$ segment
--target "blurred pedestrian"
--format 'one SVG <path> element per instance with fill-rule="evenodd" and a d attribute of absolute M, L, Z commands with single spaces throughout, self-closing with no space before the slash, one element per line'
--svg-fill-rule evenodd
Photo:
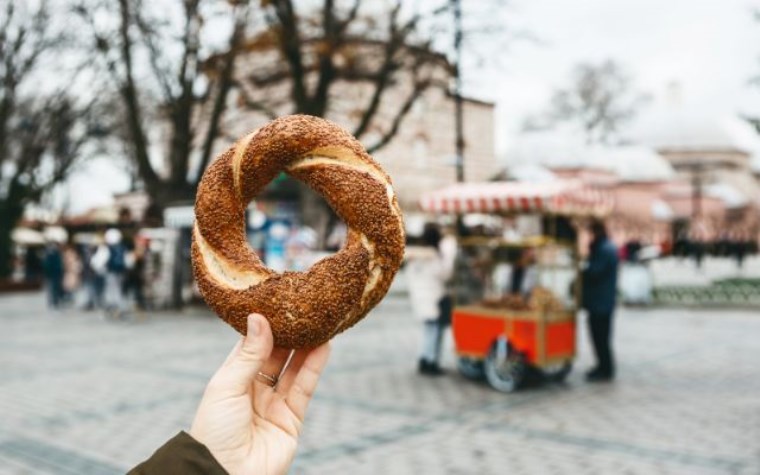
<path fill-rule="evenodd" d="M 63 285 L 64 267 L 60 246 L 57 242 L 51 241 L 47 243 L 43 262 L 43 266 L 47 289 L 48 299 L 48 303 L 50 307 L 55 309 L 60 308 L 63 303 L 64 292 Z"/>
<path fill-rule="evenodd" d="M 673 252 L 677 257 L 682 258 L 687 258 L 691 251 L 691 244 L 689 240 L 689 235 L 686 229 L 681 229 L 678 233 L 677 237 L 674 244 Z"/>
<path fill-rule="evenodd" d="M 24 280 L 28 283 L 37 283 L 43 278 L 43 264 L 38 247 L 34 246 L 30 246 L 26 248 L 24 256 Z"/>
<path fill-rule="evenodd" d="M 125 273 L 123 293 L 125 298 L 133 300 L 139 309 L 144 310 L 146 306 L 144 294 L 144 283 L 145 261 L 146 243 L 142 240 L 128 240 L 125 244 L 127 251 L 126 257 L 127 261 L 126 265 L 127 269 Z"/>
<path fill-rule="evenodd" d="M 74 299 L 75 293 L 80 287 L 81 283 L 82 263 L 78 254 L 73 246 L 68 245 L 63 248 L 62 254 L 64 274 L 62 284 L 66 299 L 71 303 Z"/>
<path fill-rule="evenodd" d="M 100 247 L 93 258 L 98 266 L 104 263 L 105 279 L 104 299 L 106 315 L 111 317 L 120 318 L 126 310 L 126 305 L 123 293 L 124 281 L 125 276 L 128 269 L 126 256 L 127 250 L 122 241 L 122 235 L 120 231 L 112 228 L 107 230 L 105 234 L 105 245 Z"/>
<path fill-rule="evenodd" d="M 423 341 L 419 364 L 419 373 L 426 375 L 437 375 L 442 374 L 439 363 L 444 330 L 450 323 L 452 301 L 445 288 L 452 273 L 456 249 L 450 245 L 450 240 L 444 240 L 441 231 L 435 223 L 427 223 L 424 228 L 419 245 L 408 247 L 407 254 L 406 274 L 414 316 L 423 322 Z"/>
<path fill-rule="evenodd" d="M 733 235 L 732 243 L 731 247 L 733 252 L 732 253 L 737 265 L 738 270 L 742 270 L 745 258 L 747 254 L 748 250 L 747 241 L 748 243 L 747 233 L 743 231 L 736 231 Z"/>
<path fill-rule="evenodd" d="M 332 229 L 326 240 L 326 250 L 330 252 L 338 252 L 342 248 L 346 241 L 347 237 L 347 229 L 346 225 L 342 221 L 338 221 Z"/>
<path fill-rule="evenodd" d="M 587 375 L 588 381 L 608 381 L 613 379 L 615 374 L 615 368 L 611 341 L 612 337 L 613 313 L 615 308 L 617 295 L 618 253 L 616 247 L 608 237 L 606 228 L 603 222 L 594 219 L 589 228 L 592 234 L 587 265 L 583 272 L 583 306 L 588 312 L 588 322 L 592 343 L 596 354 L 597 364 Z"/>
<path fill-rule="evenodd" d="M 108 254 L 102 235 L 98 237 L 92 245 L 85 248 L 83 255 L 83 259 L 88 265 L 85 266 L 84 277 L 85 284 L 87 288 L 88 297 L 85 309 L 99 309 L 103 307 L 104 301 L 105 277 Z"/>
<path fill-rule="evenodd" d="M 510 278 L 509 293 L 513 295 L 520 295 L 526 302 L 529 298 L 538 281 L 539 275 L 536 266 L 536 258 L 535 251 L 531 248 L 523 249 L 517 261 L 513 266 Z"/>
<path fill-rule="evenodd" d="M 309 268 L 315 261 L 313 250 L 316 246 L 317 242 L 317 233 L 311 228 L 307 226 L 300 226 L 292 229 L 286 243 L 287 270 L 302 272 Z"/>
<path fill-rule="evenodd" d="M 286 247 L 287 241 L 290 235 L 291 224 L 285 220 L 271 220 L 267 227 L 265 246 L 266 265 L 273 270 L 279 272 L 283 272 L 287 270 L 287 264 Z"/>
<path fill-rule="evenodd" d="M 702 220 L 697 220 L 692 226 L 690 230 L 690 252 L 695 261 L 697 269 L 701 269 L 707 246 L 707 230 L 706 225 Z"/>
<path fill-rule="evenodd" d="M 634 263 L 638 262 L 639 258 L 639 254 L 643 246 L 638 239 L 634 238 L 629 240 L 624 247 L 624 260 L 630 262 Z"/>

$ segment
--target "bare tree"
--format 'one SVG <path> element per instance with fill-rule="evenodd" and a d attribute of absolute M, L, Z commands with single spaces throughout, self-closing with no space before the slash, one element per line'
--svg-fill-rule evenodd
<path fill-rule="evenodd" d="M 158 13 L 144 0 L 95 0 L 78 4 L 76 10 L 89 28 L 91 41 L 120 99 L 121 129 L 129 158 L 135 165 L 143 185 L 159 209 L 171 202 L 193 198 L 200 174 L 210 158 L 231 85 L 237 56 L 250 18 L 249 0 L 239 0 L 206 5 L 200 0 L 176 1 L 171 7 Z M 209 53 L 209 45 L 203 43 L 206 23 L 218 20 L 219 15 L 231 19 L 230 32 L 213 71 L 203 70 L 202 62 Z M 198 126 L 199 106 L 209 102 L 213 105 L 207 126 L 201 131 Z M 209 75 L 214 77 L 213 90 L 208 87 Z"/>
<path fill-rule="evenodd" d="M 248 0 L 236 0 L 223 15 L 232 17 L 230 32 L 225 44 L 210 45 L 204 29 L 218 3 L 195 0 L 176 0 L 174 27 L 151 12 L 151 4 L 143 0 L 85 0 L 76 8 L 88 25 L 92 42 L 120 97 L 130 158 L 136 165 L 145 188 L 159 208 L 172 201 L 193 199 L 199 178 L 213 156 L 217 138 L 229 135 L 223 124 L 230 100 L 230 91 L 236 90 L 237 105 L 261 112 L 266 118 L 294 112 L 327 117 L 340 95 L 337 85 L 358 82 L 366 93 L 353 106 L 351 131 L 360 138 L 367 136 L 370 151 L 380 149 L 394 137 L 415 101 L 431 86 L 447 87 L 449 67 L 444 55 L 435 52 L 432 46 L 437 24 L 444 21 L 451 3 L 444 0 L 426 11 L 405 10 L 400 1 L 388 5 L 358 0 L 325 0 L 297 5 L 293 0 L 269 0 L 250 5 Z M 261 65 L 251 74 L 241 75 L 239 64 L 244 59 Z M 387 101 L 387 91 L 403 87 L 403 100 Z M 108 22 L 109 12 L 118 12 L 118 19 Z M 151 128 L 162 130 L 162 134 L 150 134 Z"/>
<path fill-rule="evenodd" d="M 49 92 L 40 92 L 38 73 L 46 56 L 53 51 L 59 51 L 63 38 L 52 30 L 48 3 L 43 1 L 33 10 L 26 9 L 23 4 L 8 2 L 0 13 L 0 123 L 0 277 L 7 277 L 11 271 L 11 231 L 22 216 L 26 205 L 40 200 L 44 193 L 66 178 L 72 167 L 82 155 L 83 148 L 92 136 L 96 110 L 92 102 L 81 104 L 61 88 L 54 88 Z"/>
<path fill-rule="evenodd" d="M 423 10 L 404 9 L 401 1 L 384 3 L 355 0 L 325 0 L 310 3 L 287 0 L 273 0 L 264 3 L 262 28 L 251 32 L 246 42 L 245 64 L 233 79 L 238 108 L 255 112 L 261 121 L 286 114 L 299 113 L 329 118 L 338 121 L 364 143 L 371 153 L 389 144 L 397 134 L 416 101 L 430 88 L 438 87 L 448 92 L 452 69 L 445 55 L 437 51 L 433 45 L 438 36 L 447 33 L 440 25 L 450 21 L 450 1 L 441 1 Z M 316 194 L 300 182 L 290 185 L 297 187 L 304 223 L 316 229 L 322 241 L 336 217 Z M 224 122 L 221 131 L 232 139 L 243 131 L 229 132 Z"/>
<path fill-rule="evenodd" d="M 556 90 L 553 94 L 550 107 L 543 120 L 533 121 L 533 125 L 543 123 L 544 127 L 548 123 L 569 122 L 577 125 L 585 132 L 587 143 L 597 142 L 606 143 L 612 140 L 623 125 L 634 117 L 640 107 L 648 100 L 648 96 L 634 90 L 633 78 L 614 60 L 607 60 L 597 64 L 583 62 L 575 67 L 569 86 Z"/>
<path fill-rule="evenodd" d="M 451 68 L 444 54 L 439 53 L 442 36 L 450 35 L 450 0 L 423 2 L 428 8 L 412 7 L 409 2 L 372 2 L 360 0 L 333 0 L 307 1 L 283 0 L 214 2 L 207 0 L 167 0 L 160 5 L 166 10 L 156 14 L 154 3 L 143 0 L 82 0 L 77 9 L 90 31 L 92 44 L 99 54 L 100 61 L 119 96 L 123 135 L 127 151 L 154 206 L 160 210 L 171 202 L 192 200 L 200 177 L 218 149 L 218 139 L 234 140 L 242 131 L 231 129 L 230 106 L 259 112 L 264 120 L 293 112 L 331 118 L 339 108 L 353 123 L 342 122 L 374 152 L 393 140 L 412 107 L 428 88 L 439 87 L 447 91 Z M 228 33 L 223 42 L 209 33 L 209 25 L 220 17 L 227 19 Z M 301 186 L 304 206 L 314 201 L 310 191 Z M 360 92 L 349 99 L 344 97 L 348 89 Z M 504 0 L 490 0 L 499 5 Z"/>
<path fill-rule="evenodd" d="M 328 117 L 348 83 L 354 90 L 363 89 L 362 100 L 352 104 L 348 116 L 355 118 L 350 130 L 360 139 L 373 129 L 378 133 L 366 146 L 371 151 L 378 150 L 390 142 L 415 101 L 431 86 L 447 87 L 451 70 L 444 55 L 434 51 L 431 45 L 434 39 L 425 29 L 431 27 L 430 22 L 441 19 L 450 7 L 447 1 L 424 12 L 403 12 L 401 1 L 385 7 L 358 0 L 347 2 L 324 0 L 319 8 L 297 8 L 293 0 L 272 0 L 264 11 L 267 29 L 259 33 L 257 48 L 262 55 L 275 50 L 279 60 L 251 73 L 241 87 L 252 107 L 276 113 L 300 113 Z M 393 104 L 383 103 L 392 89 L 403 92 L 402 99 Z M 290 93 L 283 97 L 271 91 L 287 84 Z"/>

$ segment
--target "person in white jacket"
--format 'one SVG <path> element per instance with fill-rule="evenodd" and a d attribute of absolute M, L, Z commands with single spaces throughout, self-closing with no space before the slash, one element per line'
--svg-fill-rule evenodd
<path fill-rule="evenodd" d="M 132 268 L 134 264 L 134 254 L 128 252 L 123 243 L 122 233 L 118 229 L 112 228 L 107 230 L 104 236 L 105 243 L 98 248 L 91 258 L 90 265 L 95 273 L 105 276 L 104 301 L 107 318 L 120 318 L 127 312 L 127 303 L 124 297 L 124 280 L 127 270 Z"/>
<path fill-rule="evenodd" d="M 419 362 L 419 372 L 426 375 L 438 375 L 443 373 L 439 366 L 443 333 L 450 320 L 451 299 L 447 293 L 446 285 L 452 274 L 456 250 L 456 243 L 453 236 L 443 237 L 437 225 L 428 222 L 425 226 L 419 245 L 407 247 L 406 257 L 406 274 L 412 309 L 416 318 L 422 321 L 424 326 L 422 350 Z"/>

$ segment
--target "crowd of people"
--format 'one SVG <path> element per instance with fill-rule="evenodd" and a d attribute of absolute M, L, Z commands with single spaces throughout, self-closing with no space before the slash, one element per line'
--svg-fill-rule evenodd
<path fill-rule="evenodd" d="M 747 256 L 758 254 L 758 243 L 755 235 L 751 232 L 725 231 L 710 239 L 705 239 L 685 232 L 680 234 L 673 244 L 672 249 L 667 249 L 665 253 L 684 258 L 692 258 L 699 268 L 703 261 L 706 256 L 730 258 L 736 261 L 737 267 L 741 269 Z"/>
<path fill-rule="evenodd" d="M 29 247 L 25 253 L 25 278 L 30 281 L 43 276 L 47 294 L 49 307 L 57 309 L 69 306 L 77 306 L 87 310 L 103 310 L 108 317 L 121 318 L 134 309 L 144 309 L 146 305 L 144 294 L 144 269 L 146 245 L 139 237 L 125 237 L 117 228 L 109 229 L 90 244 L 63 243 L 50 239 L 43 249 Z"/>

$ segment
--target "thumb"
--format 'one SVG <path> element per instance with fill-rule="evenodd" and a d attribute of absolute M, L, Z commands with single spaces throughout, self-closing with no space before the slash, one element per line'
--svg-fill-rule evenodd
<path fill-rule="evenodd" d="M 242 341 L 233 350 L 225 362 L 212 379 L 209 385 L 213 392 L 226 397 L 242 395 L 247 392 L 260 369 L 270 356 L 273 348 L 273 339 L 270 326 L 266 318 L 259 314 L 250 314 L 247 320 L 247 334 Z"/>

